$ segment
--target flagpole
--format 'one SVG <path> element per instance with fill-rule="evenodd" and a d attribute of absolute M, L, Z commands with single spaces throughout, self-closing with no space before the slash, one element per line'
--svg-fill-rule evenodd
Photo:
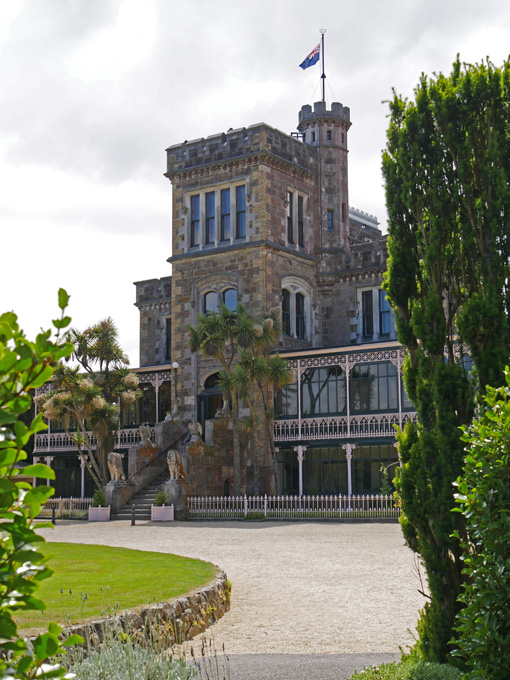
<path fill-rule="evenodd" d="M 320 29 L 321 36 L 321 51 L 322 69 L 322 73 L 321 77 L 322 81 L 322 100 L 325 104 L 326 101 L 325 94 L 325 79 L 326 79 L 324 63 L 324 34 L 326 33 L 326 29 Z"/>

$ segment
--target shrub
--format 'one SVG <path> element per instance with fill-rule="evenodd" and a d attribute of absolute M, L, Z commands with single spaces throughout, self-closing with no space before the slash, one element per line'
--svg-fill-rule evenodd
<path fill-rule="evenodd" d="M 448 665 L 421 661 L 415 662 L 409 659 L 407 659 L 399 663 L 383 664 L 383 665 L 366 669 L 360 673 L 356 672 L 350 678 L 362 680 L 461 680 L 462 676 L 460 671 Z"/>
<path fill-rule="evenodd" d="M 48 658 L 64 651 L 63 645 L 71 645 L 83 639 L 73 635 L 64 644 L 59 641 L 61 630 L 56 624 L 50 624 L 47 632 L 40 635 L 30 644 L 19 636 L 13 614 L 21 610 L 42 610 L 46 605 L 34 595 L 40 582 L 53 572 L 44 564 L 45 558 L 36 546 L 45 540 L 35 532 L 34 518 L 39 514 L 42 504 L 55 492 L 50 486 L 43 485 L 32 488 L 31 484 L 19 480 L 17 464 L 27 458 L 24 448 L 35 433 L 46 428 L 41 413 L 28 425 L 21 421 L 21 416 L 31 409 L 33 391 L 51 379 L 56 361 L 71 354 L 73 346 L 59 339 L 60 330 L 68 326 L 71 320 L 63 315 L 69 296 L 61 289 L 59 293 L 59 306 L 62 310 L 61 317 L 52 323 L 57 330 L 56 338 L 52 339 L 50 330 L 39 333 L 34 343 L 29 341 L 19 327 L 16 315 L 10 311 L 0 315 L 0 515 L 2 519 L 0 534 L 0 635 L 2 652 L 0 659 L 0 680 L 37 678 L 43 680 L 48 678 L 69 677 L 64 668 L 48 662 Z M 24 475 L 41 479 L 55 479 L 54 471 L 42 464 L 27 465 L 23 470 Z"/>
<path fill-rule="evenodd" d="M 161 490 L 159 490 L 156 495 L 155 500 L 155 505 L 158 506 L 162 506 L 167 504 L 168 500 L 166 494 Z"/>
<path fill-rule="evenodd" d="M 244 520 L 255 520 L 264 521 L 266 518 L 263 512 L 249 512 L 244 516 Z"/>
<path fill-rule="evenodd" d="M 86 654 L 78 649 L 71 654 L 66 661 L 69 670 L 77 675 L 77 680 L 96 680 L 101 677 L 109 680 L 124 680 L 128 678 L 135 680 L 188 680 L 195 676 L 195 670 L 187 665 L 181 660 L 169 658 L 158 649 L 151 646 L 140 646 L 127 636 L 122 640 L 107 640 L 96 649 L 88 649 Z"/>
<path fill-rule="evenodd" d="M 487 408 L 479 420 L 474 422 L 469 429 L 464 428 L 463 439 L 467 444 L 463 478 L 457 480 L 458 492 L 456 499 L 465 518 L 468 539 L 461 542 L 464 556 L 466 582 L 459 598 L 466 606 L 458 613 L 456 628 L 458 649 L 451 653 L 463 658 L 470 672 L 464 677 L 471 679 L 488 678 L 492 680 L 507 680 L 510 676 L 510 425 L 510 372 L 507 366 L 505 372 L 506 386 L 495 389 L 488 387 L 484 400 Z"/>
<path fill-rule="evenodd" d="M 96 489 L 94 493 L 92 501 L 92 505 L 95 507 L 99 507 L 99 506 L 103 507 L 106 506 L 106 497 L 104 493 L 101 489 Z"/>

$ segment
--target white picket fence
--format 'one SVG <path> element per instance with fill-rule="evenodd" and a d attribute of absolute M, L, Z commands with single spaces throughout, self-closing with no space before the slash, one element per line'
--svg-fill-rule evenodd
<path fill-rule="evenodd" d="M 55 517 L 61 519 L 65 517 L 70 518 L 82 516 L 86 516 L 88 512 L 88 508 L 92 505 L 92 498 L 50 498 L 41 508 L 39 516 L 46 516 L 51 517 L 52 515 L 53 508 L 55 508 Z"/>
<path fill-rule="evenodd" d="M 309 519 L 334 518 L 340 519 L 397 518 L 400 514 L 400 508 L 392 495 L 380 495 L 290 496 L 266 496 L 212 497 L 187 497 L 189 517 L 198 519 L 239 518 L 248 517 L 253 514 L 262 515 L 269 519 L 294 519 L 305 518 Z"/>

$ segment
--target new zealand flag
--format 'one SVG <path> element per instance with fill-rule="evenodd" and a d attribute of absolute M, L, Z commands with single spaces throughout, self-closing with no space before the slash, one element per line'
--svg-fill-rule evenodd
<path fill-rule="evenodd" d="M 317 63 L 320 57 L 320 43 L 306 58 L 303 62 L 299 65 L 303 70 Z"/>

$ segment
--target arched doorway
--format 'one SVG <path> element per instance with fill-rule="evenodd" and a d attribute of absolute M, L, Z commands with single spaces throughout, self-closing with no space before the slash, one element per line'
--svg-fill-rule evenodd
<path fill-rule="evenodd" d="M 218 372 L 206 378 L 204 385 L 204 390 L 197 396 L 198 404 L 198 420 L 204 429 L 206 419 L 207 420 L 214 418 L 217 410 L 222 408 L 223 404 L 222 392 L 218 386 Z"/>

